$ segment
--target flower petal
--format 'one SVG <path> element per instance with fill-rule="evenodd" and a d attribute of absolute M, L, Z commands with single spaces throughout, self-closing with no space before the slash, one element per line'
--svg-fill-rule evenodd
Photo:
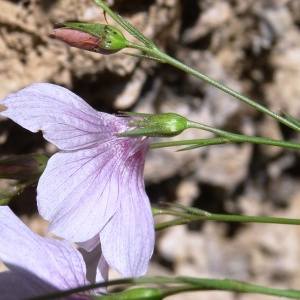
<path fill-rule="evenodd" d="M 122 198 L 119 202 L 119 207 L 115 214 L 100 233 L 100 239 L 102 246 L 103 255 L 110 266 L 117 270 L 121 275 L 138 277 L 144 275 L 146 272 L 148 264 L 153 252 L 154 244 L 154 226 L 150 203 L 145 191 L 143 180 L 143 160 L 140 158 L 145 156 L 146 147 L 139 149 L 123 162 L 124 166 L 123 171 L 127 173 L 122 179 L 120 183 L 122 191 Z"/>
<path fill-rule="evenodd" d="M 104 141 L 111 138 L 115 133 L 123 131 L 127 128 L 127 121 L 123 118 L 116 117 L 108 114 L 96 111 L 83 100 L 72 92 L 62 87 L 47 83 L 36 83 L 4 98 L 0 103 L 8 108 L 0 113 L 2 115 L 8 117 L 23 127 L 33 132 L 42 130 L 45 138 L 54 144 L 59 148 L 65 150 L 73 150 L 87 147 L 100 141 Z"/>
<path fill-rule="evenodd" d="M 120 185 L 121 177 L 126 175 L 124 170 L 122 174 L 120 169 L 133 147 L 137 144 L 141 144 L 138 138 L 118 138 L 114 137 L 111 142 L 100 143 L 93 148 L 89 148 L 72 152 L 60 152 L 51 157 L 45 170 L 40 179 L 37 190 L 38 194 L 37 199 L 39 212 L 43 217 L 51 222 L 49 230 L 61 237 L 76 242 L 83 242 L 89 240 L 98 234 L 115 213 L 118 206 L 128 189 L 126 185 Z M 144 157 L 142 158 L 142 165 L 144 162 Z M 145 148 L 149 149 L 148 144 Z"/>
<path fill-rule="evenodd" d="M 90 283 L 86 280 L 85 264 L 81 255 L 69 242 L 40 237 L 23 224 L 8 207 L 0 207 L 0 257 L 12 272 L 19 272 L 20 268 L 26 271 L 31 272 L 45 282 L 62 290 L 76 287 Z"/>

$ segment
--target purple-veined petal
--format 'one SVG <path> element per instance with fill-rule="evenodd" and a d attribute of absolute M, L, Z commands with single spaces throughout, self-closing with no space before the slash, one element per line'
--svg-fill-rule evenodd
<path fill-rule="evenodd" d="M 20 269 L 32 273 L 46 283 L 60 290 L 64 290 L 80 286 L 89 284 L 86 278 L 86 270 L 83 258 L 80 253 L 68 241 L 60 241 L 48 238 L 44 238 L 39 236 L 33 232 L 20 221 L 8 207 L 0 207 L 0 257 L 3 261 L 14 274 L 20 274 Z M 36 280 L 32 279 L 33 283 Z"/>
<path fill-rule="evenodd" d="M 45 138 L 63 150 L 73 150 L 87 147 L 96 143 L 105 141 L 111 139 L 112 135 L 125 130 L 127 121 L 123 119 L 104 113 L 95 110 L 79 97 L 70 91 L 62 87 L 47 83 L 36 83 L 4 98 L 0 103 L 8 108 L 0 113 L 2 115 L 8 117 L 23 127 L 33 132 L 42 130 Z"/>
<path fill-rule="evenodd" d="M 121 180 L 121 176 L 128 176 L 124 171 L 122 175 L 120 169 L 123 169 L 123 164 L 132 149 L 136 144 L 142 145 L 138 138 L 117 138 L 113 137 L 110 141 L 105 143 L 99 142 L 95 147 L 69 152 L 60 152 L 51 157 L 48 162 L 47 167 L 40 179 L 37 190 L 37 199 L 39 212 L 43 217 L 51 222 L 49 230 L 61 237 L 76 242 L 83 242 L 92 238 L 101 231 L 104 226 L 114 215 L 128 188 L 127 185 L 120 184 Z M 149 147 L 147 144 L 147 151 Z"/>
<path fill-rule="evenodd" d="M 138 149 L 132 149 L 133 153 L 123 163 L 123 169 L 120 175 L 121 177 L 120 184 L 123 188 L 122 193 L 122 199 L 118 203 L 119 207 L 115 214 L 100 233 L 100 237 L 103 254 L 108 264 L 118 271 L 122 276 L 132 276 L 136 277 L 144 275 L 146 272 L 148 264 L 153 252 L 154 244 L 154 227 L 153 218 L 149 201 L 145 191 L 143 179 L 143 174 L 144 160 L 140 158 L 145 156 L 145 151 L 147 151 L 147 147 L 142 147 Z"/>
<path fill-rule="evenodd" d="M 146 154 L 149 148 L 148 138 L 144 140 L 139 137 L 116 137 L 117 133 L 129 129 L 128 120 L 95 111 L 80 98 L 68 90 L 54 85 L 42 83 L 33 85 L 5 98 L 2 103 L 8 108 L 1 113 L 33 132 L 42 130 L 45 138 L 63 150 L 54 155 L 49 161 L 46 169 L 39 182 L 37 200 L 40 214 L 46 219 L 51 221 L 50 230 L 59 236 L 77 242 L 85 242 L 85 248 L 89 250 L 98 245 L 89 242 L 99 233 L 103 252 L 98 265 L 107 268 L 107 262 L 124 276 L 139 276 L 144 274 L 153 250 L 154 242 L 154 234 L 153 221 L 149 201 L 144 189 L 142 173 Z"/>
<path fill-rule="evenodd" d="M 127 204 L 122 206 L 120 212 L 118 211 L 111 221 L 106 226 L 102 231 L 100 235 L 101 237 L 103 254 L 109 265 L 120 273 L 122 276 L 127 277 L 131 276 L 136 277 L 145 275 L 151 257 L 153 252 L 154 244 L 154 226 L 151 220 L 151 211 L 145 204 L 142 212 L 138 210 L 137 206 L 143 204 L 131 203 L 127 202 Z M 134 210 L 134 212 L 130 211 L 128 210 Z"/>

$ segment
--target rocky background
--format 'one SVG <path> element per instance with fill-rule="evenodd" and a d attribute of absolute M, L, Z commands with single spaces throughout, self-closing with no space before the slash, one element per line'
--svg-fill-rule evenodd
<path fill-rule="evenodd" d="M 109 56 L 105 56 L 69 47 L 49 36 L 54 24 L 66 21 L 105 22 L 102 10 L 89 0 L 0 0 L 0 98 L 35 82 L 50 82 L 67 87 L 82 97 L 96 109 L 112 113 L 121 110 L 131 110 L 150 113 L 171 112 L 179 113 L 193 120 L 230 131 L 279 139 L 298 140 L 299 136 L 292 131 L 228 95 L 170 66 L 142 60 L 119 53 Z M 279 113 L 283 110 L 300 119 L 300 0 L 180 0 L 154 0 L 138 1 L 109 0 L 108 4 L 169 54 L 209 76 L 238 91 Z M 214 146 L 185 152 L 175 152 L 176 148 L 151 150 L 146 163 L 145 174 L 148 195 L 155 205 L 160 201 L 175 202 L 200 208 L 215 213 L 222 213 L 293 218 L 300 218 L 300 156 L 296 151 L 270 147 L 245 144 L 237 145 Z M 273 287 L 300 289 L 300 228 L 295 226 L 255 224 L 219 223 L 211 221 L 171 228 L 158 233 L 155 253 L 149 269 L 149 275 L 182 275 L 221 278 L 230 278 Z M 33 152 L 52 153 L 57 149 L 44 141 L 41 134 L 32 134 L 2 117 L 0 124 L 1 156 Z M 43 235 L 47 224 L 38 217 L 35 208 L 35 186 L 13 200 L 11 207 L 33 228 Z M 272 297 L 215 292 L 205 292 L 170 297 L 170 299 L 242 300 L 277 299 Z M 190 130 L 179 136 L 186 139 L 210 137 L 208 133 L 197 130 Z M 8 182 L 2 181 L 1 186 L 5 186 Z M 114 23 L 108 18 L 109 25 Z"/>

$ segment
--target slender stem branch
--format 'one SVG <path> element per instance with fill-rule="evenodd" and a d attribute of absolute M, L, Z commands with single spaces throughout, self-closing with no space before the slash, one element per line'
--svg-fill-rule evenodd
<path fill-rule="evenodd" d="M 169 64 L 202 80 L 231 95 L 241 101 L 249 105 L 266 114 L 296 131 L 300 131 L 300 127 L 286 118 L 282 117 L 251 99 L 242 95 L 228 87 L 227 87 L 213 79 L 194 69 L 188 66 L 168 55 L 156 47 L 154 43 L 148 39 L 128 22 L 123 19 L 112 11 L 110 9 L 103 1 L 99 0 L 93 0 L 96 4 L 106 11 L 118 24 L 133 36 L 145 44 L 145 46 L 129 42 L 129 40 L 127 44 L 128 48 L 136 49 L 152 55 L 162 61 Z"/>
<path fill-rule="evenodd" d="M 251 284 L 239 281 L 227 279 L 207 279 L 199 278 L 199 279 L 183 277 L 178 278 L 185 282 L 190 284 L 194 283 L 199 289 L 202 288 L 206 290 L 217 290 L 232 291 L 246 293 L 255 293 L 267 295 L 272 295 L 281 297 L 285 297 L 295 299 L 300 299 L 300 291 L 296 290 L 282 290 L 256 285 Z"/>
<path fill-rule="evenodd" d="M 236 134 L 232 133 L 219 129 L 203 124 L 191 121 L 188 121 L 188 124 L 189 128 L 195 128 L 205 130 L 211 132 L 228 139 L 231 142 L 247 142 L 256 144 L 260 144 L 271 145 L 280 147 L 296 149 L 300 149 L 300 145 L 299 143 L 276 140 L 266 138 Z"/>
<path fill-rule="evenodd" d="M 253 136 L 249 136 L 232 133 L 219 129 L 211 127 L 207 125 L 194 122 L 188 121 L 190 128 L 195 128 L 211 132 L 218 135 L 223 138 L 218 138 L 191 140 L 175 141 L 159 143 L 155 143 L 151 144 L 151 148 L 157 148 L 177 146 L 190 145 L 194 145 L 205 146 L 221 144 L 230 143 L 244 143 L 246 142 L 254 144 L 261 144 L 280 147 L 300 150 L 300 144 L 295 142 L 290 142 L 259 137 Z"/>
<path fill-rule="evenodd" d="M 156 231 L 164 229 L 170 227 L 174 226 L 187 224 L 198 221 L 211 220 L 215 221 L 228 222 L 256 223 L 282 224 L 287 225 L 300 225 L 300 219 L 291 219 L 270 217 L 248 216 L 233 215 L 219 214 L 212 214 L 196 216 L 190 214 L 177 212 L 175 213 L 171 211 L 172 213 L 168 210 L 157 210 L 156 215 L 161 214 L 165 214 L 169 215 L 180 216 L 180 218 L 170 221 L 159 223 L 154 226 Z"/>
<path fill-rule="evenodd" d="M 171 221 L 159 223 L 155 225 L 156 230 L 160 230 L 167 227 L 185 224 L 197 221 L 211 220 L 215 221 L 230 222 L 257 223 L 270 223 L 275 224 L 296 225 L 300 225 L 300 219 L 280 218 L 274 217 L 252 216 L 231 215 L 227 214 L 215 214 L 192 207 L 189 207 L 174 203 L 165 203 L 165 205 L 173 206 L 180 210 L 160 208 L 153 208 L 154 216 L 161 215 L 170 215 L 175 216 L 180 218 Z"/>
<path fill-rule="evenodd" d="M 230 142 L 229 139 L 225 138 L 221 137 L 223 138 L 212 138 L 208 139 L 188 140 L 178 141 L 166 142 L 156 143 L 152 143 L 150 147 L 153 149 L 167 147 L 176 146 L 195 145 L 206 146 L 222 144 L 225 144 Z"/>
<path fill-rule="evenodd" d="M 151 48 L 133 43 L 129 43 L 128 47 L 136 49 L 153 55 L 158 57 L 166 63 L 167 63 L 202 80 L 207 83 L 208 83 L 238 99 L 239 100 L 255 108 L 261 112 L 275 119 L 285 125 L 295 130 L 296 131 L 300 131 L 300 127 L 283 117 L 277 114 L 265 107 L 259 104 L 253 100 L 247 97 L 242 95 L 228 87 L 227 87 L 213 79 L 194 69 L 171 57 L 156 47 Z"/>
<path fill-rule="evenodd" d="M 154 43 L 143 35 L 143 34 L 133 27 L 128 21 L 124 19 L 120 16 L 115 14 L 103 1 L 99 0 L 92 0 L 99 6 L 107 13 L 123 28 L 134 37 L 143 43 L 148 47 L 150 48 L 154 46 Z"/>
<path fill-rule="evenodd" d="M 30 298 L 30 300 L 45 300 L 60 299 L 67 296 L 74 294 L 80 293 L 103 287 L 105 287 L 117 285 L 131 284 L 135 284 L 135 279 L 131 278 L 127 279 L 121 279 L 113 280 L 106 282 L 98 283 L 71 289 L 65 291 L 61 291 L 50 294 L 47 295 Z"/>
<path fill-rule="evenodd" d="M 235 222 L 256 223 L 271 223 L 276 224 L 295 225 L 300 225 L 300 219 L 292 219 L 282 218 L 270 217 L 250 216 L 231 215 L 221 214 L 211 214 L 205 217 L 207 220 Z"/>
<path fill-rule="evenodd" d="M 58 292 L 53 294 L 30 299 L 33 300 L 46 300 L 55 299 L 77 293 L 105 286 L 124 285 L 140 285 L 150 284 L 167 285 L 178 285 L 169 291 L 166 291 L 165 296 L 180 292 L 193 291 L 202 291 L 215 290 L 230 291 L 244 293 L 254 293 L 266 295 L 271 295 L 281 297 L 285 297 L 293 299 L 300 299 L 300 290 L 286 290 L 278 289 L 257 285 L 247 283 L 235 280 L 227 279 L 213 279 L 203 278 L 181 277 L 172 278 L 160 277 L 140 277 L 142 278 L 133 279 L 133 278 L 109 281 L 109 282 L 95 284 L 66 291 Z"/>

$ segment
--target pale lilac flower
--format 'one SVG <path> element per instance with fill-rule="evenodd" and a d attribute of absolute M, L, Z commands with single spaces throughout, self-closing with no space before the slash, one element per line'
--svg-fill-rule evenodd
<path fill-rule="evenodd" d="M 69 242 L 56 240 L 42 237 L 33 232 L 6 206 L 0 207 L 0 258 L 10 270 L 0 273 L 0 299 L 15 300 L 26 299 L 70 289 L 91 284 L 86 278 L 86 266 L 83 258 L 79 251 L 74 248 Z M 83 295 L 97 295 L 100 290 L 89 292 L 83 292 L 79 295 L 70 296 L 66 299 L 89 299 Z M 98 271 L 96 280 L 99 282 L 107 279 L 108 268 L 104 267 L 102 276 Z"/>
<path fill-rule="evenodd" d="M 45 170 L 39 181 L 37 191 L 37 200 L 39 212 L 43 217 L 51 222 L 49 230 L 57 235 L 69 240 L 80 243 L 81 247 L 90 251 L 101 243 L 103 254 L 108 264 L 125 276 L 139 276 L 144 275 L 154 247 L 154 227 L 149 200 L 145 192 L 143 178 L 143 172 L 145 157 L 149 147 L 149 138 L 137 137 L 117 137 L 117 133 L 132 129 L 128 124 L 128 118 L 114 116 L 96 111 L 80 98 L 65 88 L 45 83 L 38 83 L 30 86 L 14 94 L 10 94 L 1 102 L 7 109 L 1 113 L 32 132 L 43 131 L 44 137 L 58 147 L 60 151 L 51 157 Z"/>

